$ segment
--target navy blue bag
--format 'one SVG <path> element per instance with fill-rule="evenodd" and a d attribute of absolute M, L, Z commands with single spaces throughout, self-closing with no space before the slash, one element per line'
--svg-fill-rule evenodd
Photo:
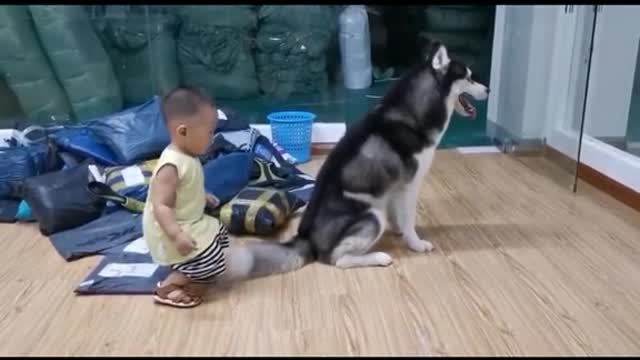
<path fill-rule="evenodd" d="M 71 261 L 93 255 L 110 253 L 110 250 L 132 241 L 137 238 L 142 236 L 142 216 L 125 210 L 120 209 L 110 214 L 104 215 L 97 219 L 80 226 L 53 234 L 49 238 L 56 251 L 67 261 Z"/>
<path fill-rule="evenodd" d="M 222 112 L 226 118 L 226 119 L 219 116 L 218 121 L 217 127 L 215 131 L 216 133 L 220 132 L 242 130 L 250 128 L 249 122 L 246 118 L 242 116 L 236 111 L 231 108 L 227 107 L 223 105 L 219 105 L 218 110 Z"/>
<path fill-rule="evenodd" d="M 141 105 L 101 118 L 90 121 L 88 127 L 92 130 L 99 142 L 108 146 L 114 154 L 119 165 L 131 165 L 139 162 L 157 157 L 171 141 L 165 126 L 160 106 L 161 100 L 157 95 L 153 98 Z"/>
<path fill-rule="evenodd" d="M 128 253 L 124 252 L 119 254 L 108 254 L 74 291 L 80 295 L 102 294 L 106 295 L 137 294 L 153 294 L 156 287 L 157 283 L 165 279 L 171 271 L 170 267 L 154 264 L 150 255 L 146 254 Z"/>
<path fill-rule="evenodd" d="M 16 197 L 12 190 L 16 183 L 24 180 L 25 179 L 36 175 L 36 169 L 32 158 L 31 153 L 27 147 L 12 147 L 8 148 L 0 148 L 0 199 L 15 198 Z"/>
<path fill-rule="evenodd" d="M 264 159 L 269 165 L 267 169 L 254 168 L 249 184 L 255 187 L 270 187 L 289 192 L 295 195 L 301 200 L 305 202 L 309 201 L 314 187 L 315 179 L 299 170 L 296 166 L 286 161 L 270 141 L 265 136 L 261 135 L 256 139 L 253 149 L 256 158 Z M 253 175 L 256 169 L 264 174 L 271 173 L 272 176 L 265 177 L 259 174 L 257 180 Z M 263 165 L 264 163 L 258 161 L 253 164 Z"/>
<path fill-rule="evenodd" d="M 15 146 L 4 148 L 0 148 L 0 199 L 16 199 L 21 197 L 16 191 L 23 181 L 31 177 L 59 169 L 62 163 L 57 155 L 57 151 L 53 146 L 46 141 L 45 142 L 35 143 L 25 146 Z"/>
<path fill-rule="evenodd" d="M 91 129 L 84 127 L 71 127 L 60 130 L 51 136 L 56 145 L 70 154 L 81 157 L 83 159 L 92 159 L 98 164 L 109 166 L 117 166 L 119 161 L 111 149 L 106 145 L 98 141 L 97 136 L 93 133 Z"/>
<path fill-rule="evenodd" d="M 207 192 L 216 196 L 220 202 L 221 205 L 231 200 L 237 194 L 248 185 L 253 154 L 245 152 L 236 152 L 231 154 L 222 155 L 204 164 L 203 169 L 205 180 L 205 188 Z"/>
<path fill-rule="evenodd" d="M 18 211 L 19 207 L 20 201 L 16 200 L 0 200 L 0 223 L 12 223 L 16 222 L 16 215 Z"/>

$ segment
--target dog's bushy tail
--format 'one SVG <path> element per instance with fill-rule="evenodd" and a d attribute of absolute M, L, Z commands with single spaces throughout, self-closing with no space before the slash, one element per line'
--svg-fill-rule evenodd
<path fill-rule="evenodd" d="M 227 271 L 226 276 L 227 280 L 239 280 L 262 277 L 274 274 L 289 272 L 301 268 L 305 265 L 313 260 L 313 253 L 311 243 L 307 240 L 297 236 L 287 242 L 282 244 L 263 241 L 249 243 L 239 246 L 231 246 L 226 252 Z"/>

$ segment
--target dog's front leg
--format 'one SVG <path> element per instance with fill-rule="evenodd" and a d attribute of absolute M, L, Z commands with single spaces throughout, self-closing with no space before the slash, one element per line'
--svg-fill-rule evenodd
<path fill-rule="evenodd" d="M 400 196 L 405 196 L 401 192 L 397 190 L 393 192 L 387 205 L 387 230 L 391 233 L 397 236 L 402 236 L 402 229 L 400 225 L 399 216 L 402 216 L 396 211 L 397 203 L 396 199 Z"/>
<path fill-rule="evenodd" d="M 411 250 L 418 252 L 432 251 L 434 247 L 431 242 L 421 239 L 418 235 L 415 228 L 417 211 L 417 204 L 419 193 L 420 179 L 414 181 L 395 193 L 392 202 L 392 214 L 390 214 L 392 221 L 395 221 L 402 235 L 403 240 Z"/>

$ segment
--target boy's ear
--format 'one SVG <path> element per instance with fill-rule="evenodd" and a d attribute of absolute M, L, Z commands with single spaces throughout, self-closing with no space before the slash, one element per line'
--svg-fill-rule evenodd
<path fill-rule="evenodd" d="M 183 124 L 182 124 L 177 127 L 177 133 L 182 136 L 186 136 L 187 134 L 187 127 Z"/>

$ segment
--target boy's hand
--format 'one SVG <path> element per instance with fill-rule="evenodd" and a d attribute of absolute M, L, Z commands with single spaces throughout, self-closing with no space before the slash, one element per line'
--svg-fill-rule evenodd
<path fill-rule="evenodd" d="M 206 197 L 207 206 L 212 209 L 216 209 L 219 206 L 220 202 L 218 198 L 215 195 L 208 193 L 207 192 Z"/>
<path fill-rule="evenodd" d="M 196 243 L 187 233 L 181 232 L 176 239 L 176 246 L 179 253 L 183 256 L 190 254 L 196 247 Z"/>

